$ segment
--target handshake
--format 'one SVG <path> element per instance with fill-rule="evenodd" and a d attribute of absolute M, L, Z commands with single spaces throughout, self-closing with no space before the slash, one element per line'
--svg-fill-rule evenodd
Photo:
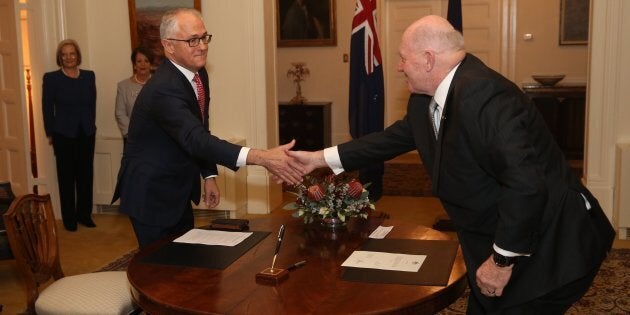
<path fill-rule="evenodd" d="M 264 167 L 273 174 L 274 181 L 279 184 L 284 182 L 295 185 L 302 182 L 302 177 L 315 169 L 328 166 L 324 158 L 323 150 L 311 152 L 307 151 L 289 151 L 295 146 L 295 139 L 290 142 L 274 148 L 265 150 L 255 149 L 251 149 L 247 157 L 247 165 L 259 165 Z"/>

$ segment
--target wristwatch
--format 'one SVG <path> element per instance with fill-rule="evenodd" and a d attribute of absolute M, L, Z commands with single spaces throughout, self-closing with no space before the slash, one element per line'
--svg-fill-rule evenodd
<path fill-rule="evenodd" d="M 493 253 L 493 260 L 496 266 L 501 267 L 506 267 L 512 265 L 516 263 L 518 257 L 511 257 L 502 255 L 495 251 Z"/>

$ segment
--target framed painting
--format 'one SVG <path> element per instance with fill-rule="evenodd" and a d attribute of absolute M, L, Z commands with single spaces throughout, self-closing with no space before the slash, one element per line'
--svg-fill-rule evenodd
<path fill-rule="evenodd" d="M 139 46 L 145 46 L 153 51 L 155 58 L 153 61 L 155 67 L 160 64 L 164 58 L 163 50 L 160 39 L 159 27 L 160 27 L 162 15 L 169 10 L 182 7 L 194 8 L 200 11 L 201 9 L 200 0 L 128 0 L 131 41 L 132 49 Z"/>
<path fill-rule="evenodd" d="M 560 32 L 559 41 L 560 45 L 585 45 L 588 43 L 589 21 L 589 10 L 590 0 L 561 0 L 560 17 Z"/>
<path fill-rule="evenodd" d="M 332 46 L 336 46 L 337 42 L 336 33 L 335 0 L 276 0 L 277 16 L 277 47 L 284 47 Z"/>

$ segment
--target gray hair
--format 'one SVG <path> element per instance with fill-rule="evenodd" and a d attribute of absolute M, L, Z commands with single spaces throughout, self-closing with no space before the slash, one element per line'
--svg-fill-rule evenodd
<path fill-rule="evenodd" d="M 419 27 L 412 35 L 415 51 L 419 51 L 423 49 L 432 49 L 439 53 L 447 51 L 451 51 L 464 50 L 465 48 L 464 36 L 457 30 L 451 27 L 450 28 L 430 27 Z"/>
<path fill-rule="evenodd" d="M 200 12 L 195 9 L 189 8 L 179 8 L 167 11 L 162 17 L 162 20 L 160 26 L 160 38 L 165 39 L 172 36 L 172 34 L 179 31 L 179 22 L 177 18 L 180 14 L 185 13 L 193 14 L 199 18 L 202 19 Z"/>

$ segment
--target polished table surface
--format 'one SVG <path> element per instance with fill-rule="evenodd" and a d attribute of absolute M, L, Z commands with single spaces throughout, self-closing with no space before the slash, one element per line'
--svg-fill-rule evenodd
<path fill-rule="evenodd" d="M 294 218 L 289 215 L 273 215 L 266 218 L 250 220 L 250 231 L 267 231 L 272 233 L 223 270 L 143 263 L 141 259 L 171 241 L 164 240 L 151 245 L 140 251 L 131 261 L 127 272 L 135 300 L 147 313 L 154 314 L 309 314 L 390 313 L 433 314 L 455 301 L 463 292 L 467 284 L 465 276 L 466 272 L 460 248 L 458 248 L 447 286 L 427 286 L 354 282 L 341 280 L 342 264 L 349 255 L 368 239 L 369 234 L 379 225 L 395 227 L 386 238 L 436 240 L 449 240 L 449 235 L 423 226 L 378 218 L 351 221 L 345 229 L 333 230 L 314 224 L 304 224 L 302 218 Z M 285 235 L 275 268 L 284 268 L 303 259 L 307 264 L 290 272 L 289 277 L 278 285 L 266 285 L 257 283 L 254 275 L 270 266 L 276 243 L 276 233 L 283 223 L 286 227 Z"/>

